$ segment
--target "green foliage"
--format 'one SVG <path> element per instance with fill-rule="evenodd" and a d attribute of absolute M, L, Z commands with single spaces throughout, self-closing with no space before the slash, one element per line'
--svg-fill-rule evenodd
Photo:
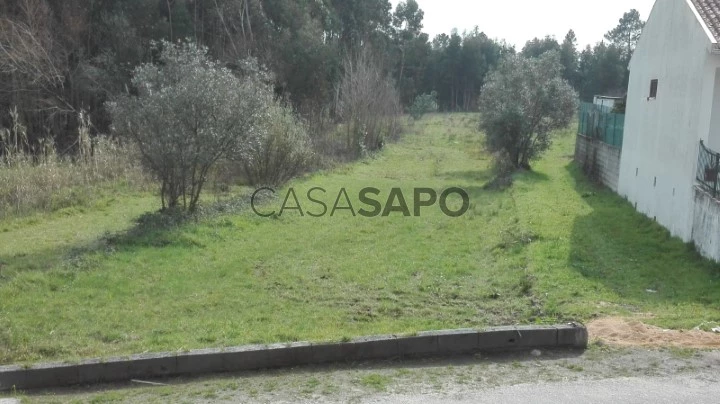
<path fill-rule="evenodd" d="M 160 179 L 163 208 L 173 209 L 180 207 L 192 211 L 196 209 L 209 172 L 218 160 L 231 156 L 242 158 L 248 144 L 258 141 L 255 129 L 272 98 L 272 91 L 255 76 L 240 78 L 207 57 L 205 48 L 189 43 L 176 45 L 163 41 L 159 65 L 146 64 L 136 68 L 132 81 L 138 95 L 122 95 L 109 105 L 117 133 L 133 140 L 139 148 L 144 166 Z"/>
<path fill-rule="evenodd" d="M 177 224 L 165 215 L 144 218 L 144 225 L 155 229 L 133 243 L 118 243 L 103 235 L 135 229 L 133 219 L 158 207 L 154 195 L 122 196 L 106 204 L 19 221 L 0 221 L 0 255 L 4 264 L 0 278 L 0 313 L 11 313 L 0 318 L 0 364 L 119 356 L 141 352 L 158 352 L 259 343 L 336 340 L 359 335 L 410 334 L 426 330 L 528 323 L 558 323 L 647 312 L 646 321 L 665 328 L 691 328 L 720 316 L 719 266 L 704 259 L 613 192 L 593 186 L 567 157 L 575 145 L 574 128 L 559 132 L 554 146 L 534 165 L 535 171 L 516 173 L 513 192 L 484 191 L 481 186 L 492 179 L 489 156 L 478 148 L 473 114 L 436 115 L 422 121 L 400 142 L 389 145 L 382 158 L 352 164 L 292 183 L 299 197 L 318 185 L 330 191 L 324 199 L 331 207 L 337 190 L 346 186 L 351 197 L 369 184 L 383 190 L 399 186 L 407 196 L 418 183 L 437 190 L 459 185 L 469 191 L 473 207 L 463 218 L 447 218 L 438 209 L 426 208 L 420 221 L 396 215 L 380 220 L 363 220 L 346 212 L 311 220 L 292 211 L 275 220 L 258 218 L 248 210 Z M 271 200 L 265 208 L 278 209 L 283 200 Z"/>
<path fill-rule="evenodd" d="M 568 81 L 576 90 L 579 83 L 578 66 L 579 54 L 577 48 L 577 39 L 574 31 L 570 30 L 567 34 L 560 47 L 560 54 L 561 62 L 564 68 L 563 75 L 564 79 Z"/>
<path fill-rule="evenodd" d="M 578 74 L 578 62 L 577 39 L 574 31 L 570 30 L 565 37 L 561 45 L 554 37 L 547 36 L 543 39 L 535 38 L 527 42 L 521 53 L 525 57 L 537 58 L 547 52 L 554 51 L 560 53 L 560 61 L 563 66 L 563 78 L 576 87 L 579 79 Z"/>
<path fill-rule="evenodd" d="M 431 92 L 433 93 L 418 95 L 409 110 L 411 117 L 416 120 L 420 120 L 425 114 L 439 111 L 438 110 L 437 97 L 437 92 Z"/>
<path fill-rule="evenodd" d="M 622 50 L 616 46 L 603 43 L 599 43 L 593 48 L 588 47 L 580 54 L 579 67 L 579 74 L 582 78 L 579 87 L 580 98 L 585 101 L 591 101 L 595 95 L 622 95 L 626 89 L 627 71 L 627 64 L 622 55 Z"/>
<path fill-rule="evenodd" d="M 560 51 L 560 45 L 555 38 L 550 36 L 545 36 L 547 37 L 541 39 L 537 37 L 527 42 L 523 48 L 521 52 L 522 56 L 530 58 L 534 58 L 539 57 L 545 53 L 551 51 Z"/>
<path fill-rule="evenodd" d="M 491 153 L 502 152 L 506 153 L 515 168 L 529 168 L 530 161 L 537 158 L 550 147 L 552 131 L 568 126 L 574 116 L 577 105 L 577 95 L 570 85 L 562 78 L 562 67 L 557 52 L 546 52 L 538 58 L 530 59 L 520 56 L 508 56 L 492 74 L 483 89 L 480 102 L 482 112 L 480 128 L 485 132 L 486 146 Z"/>
<path fill-rule="evenodd" d="M 377 49 L 382 49 L 387 44 L 388 40 L 386 33 L 390 31 L 392 20 L 391 10 L 392 6 L 389 0 L 367 0 L 359 1 L 337 0 L 328 1 L 334 8 L 335 19 L 332 32 L 337 32 L 342 47 L 353 52 L 359 52 L 364 42 Z"/>
<path fill-rule="evenodd" d="M 629 62 L 631 56 L 641 36 L 645 23 L 640 17 L 639 12 L 635 9 L 633 9 L 623 15 L 623 16 L 619 21 L 617 26 L 606 34 L 605 37 L 612 44 L 623 50 L 623 56 L 625 61 Z"/>
<path fill-rule="evenodd" d="M 398 3 L 392 16 L 394 29 L 392 37 L 396 51 L 397 64 L 395 68 L 397 72 L 397 79 L 400 90 L 401 101 L 406 105 L 412 102 L 412 97 L 419 89 L 421 77 L 417 74 L 422 72 L 423 65 L 427 63 L 426 57 L 429 50 L 428 43 L 428 35 L 421 32 L 424 13 L 415 0 L 407 0 Z"/>
<path fill-rule="evenodd" d="M 393 19 L 393 25 L 397 32 L 398 36 L 410 40 L 420 35 L 423 26 L 422 22 L 424 17 L 424 12 L 420 9 L 416 0 L 406 0 L 398 3 L 392 17 Z"/>
<path fill-rule="evenodd" d="M 439 109 L 445 111 L 476 111 L 478 98 L 488 72 L 495 68 L 503 55 L 515 53 L 514 47 L 490 38 L 476 27 L 463 32 L 454 31 L 432 38 L 422 31 L 425 14 L 416 0 L 392 2 L 388 0 L 219 0 L 207 1 L 173 0 L 114 0 L 94 1 L 89 7 L 86 0 L 66 0 L 61 7 L 51 0 L 27 0 L 29 7 L 19 7 L 9 2 L 0 21 L 0 39 L 5 57 L 0 59 L 0 127 L 9 128 L 12 123 L 8 110 L 16 105 L 27 127 L 29 148 L 38 148 L 45 138 L 59 145 L 73 145 L 79 125 L 78 112 L 85 109 L 93 124 L 89 133 L 91 137 L 110 132 L 111 118 L 105 102 L 130 88 L 133 68 L 158 58 L 150 43 L 162 40 L 173 42 L 189 38 L 200 46 L 207 47 L 210 55 L 231 69 L 235 69 L 237 60 L 251 55 L 271 71 L 277 95 L 292 102 L 293 109 L 312 123 L 329 112 L 333 120 L 337 86 L 343 75 L 343 55 L 356 56 L 366 47 L 374 50 L 382 63 L 382 71 L 395 82 L 403 108 L 409 108 L 418 95 L 436 91 Z M 564 67 L 564 76 L 588 101 L 594 94 L 621 95 L 627 82 L 626 64 L 642 27 L 638 13 L 631 10 L 608 36 L 619 57 L 591 48 L 580 66 L 573 36 L 569 33 L 561 45 L 553 38 L 532 39 L 523 49 L 523 55 L 536 57 L 549 50 L 560 50 Z"/>
<path fill-rule="evenodd" d="M 560 45 L 554 37 L 536 38 L 527 42 L 521 54 L 528 57 L 537 57 L 549 51 L 560 51 L 560 60 L 563 66 L 563 76 L 580 94 L 582 100 L 591 101 L 594 95 L 623 95 L 626 91 L 629 76 L 627 68 L 631 57 L 644 26 L 639 14 L 636 10 L 632 10 L 623 16 L 618 26 L 604 36 L 610 43 L 600 42 L 593 46 L 589 46 L 580 53 L 577 48 L 577 39 L 573 30 L 569 31 Z"/>
<path fill-rule="evenodd" d="M 427 66 L 424 74 L 423 85 L 415 94 L 429 93 L 433 91 L 437 91 L 439 109 L 445 111 L 472 111 L 477 110 L 477 100 L 486 78 L 487 73 L 495 67 L 503 55 L 515 53 L 514 49 L 506 44 L 491 39 L 476 28 L 470 31 L 460 34 L 455 30 L 450 35 L 442 34 L 437 36 L 432 42 L 432 47 L 427 56 Z M 408 62 L 407 65 L 416 65 L 416 62 Z M 415 98 L 411 97 L 408 102 L 413 102 Z"/>
<path fill-rule="evenodd" d="M 276 103 L 267 110 L 265 121 L 260 123 L 258 129 L 259 139 L 248 146 L 240 163 L 243 167 L 245 175 L 251 185 L 280 185 L 311 167 L 314 155 L 305 123 L 296 117 L 290 109 Z"/>

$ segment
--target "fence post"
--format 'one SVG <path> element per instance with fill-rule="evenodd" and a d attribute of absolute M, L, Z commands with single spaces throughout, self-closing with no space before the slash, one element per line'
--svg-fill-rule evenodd
<path fill-rule="evenodd" d="M 582 123 L 582 106 L 580 106 L 578 110 L 578 128 L 577 133 L 581 133 Z"/>
<path fill-rule="evenodd" d="M 715 160 L 715 164 L 713 166 L 713 196 L 717 198 L 718 189 L 717 188 L 718 166 L 719 164 L 720 166 L 720 157 L 717 153 L 713 153 L 712 155 Z"/>
<path fill-rule="evenodd" d="M 617 114 L 613 114 L 613 144 L 614 146 L 618 146 L 617 143 Z"/>

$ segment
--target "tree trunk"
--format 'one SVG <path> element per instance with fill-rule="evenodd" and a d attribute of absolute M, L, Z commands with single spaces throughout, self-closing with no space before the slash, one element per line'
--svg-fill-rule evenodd
<path fill-rule="evenodd" d="M 168 9 L 169 32 L 169 36 L 170 42 L 173 42 L 173 32 L 172 11 L 172 7 L 170 1 L 171 0 L 166 0 L 166 2 Z"/>

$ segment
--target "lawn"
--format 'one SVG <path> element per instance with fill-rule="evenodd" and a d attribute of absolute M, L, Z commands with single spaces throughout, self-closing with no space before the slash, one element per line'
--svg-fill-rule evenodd
<path fill-rule="evenodd" d="M 489 158 L 482 150 L 474 114 L 434 115 L 406 128 L 403 139 L 375 157 L 297 180 L 291 184 L 303 205 L 307 189 L 323 187 L 328 194 L 316 194 L 331 207 L 344 187 L 357 211 L 359 190 L 367 186 L 381 189 L 381 200 L 399 186 L 410 203 L 415 187 L 443 190 L 454 186 L 466 189 L 472 198 L 469 212 L 458 219 L 443 215 L 438 207 L 423 208 L 421 217 L 354 217 L 347 209 L 320 218 L 288 211 L 280 217 L 260 218 L 249 209 L 167 229 L 133 229 L 133 219 L 158 207 L 152 195 L 122 195 L 85 208 L 0 223 L 0 328 L 0 364 L 78 358 L 298 340 L 336 340 L 365 334 L 408 333 L 431 329 L 585 320 L 604 315 L 642 315 L 646 322 L 669 327 L 690 328 L 706 321 L 720 321 L 720 267 L 700 258 L 692 248 L 675 239 L 612 192 L 587 183 L 572 162 L 573 130 L 560 133 L 551 151 L 528 172 L 517 174 L 512 189 L 487 191 L 483 186 L 492 179 Z M 278 190 L 278 198 L 265 203 L 268 210 L 279 210 L 286 190 Z M 130 229 L 130 235 L 112 235 Z M 317 205 L 303 207 L 317 212 Z"/>

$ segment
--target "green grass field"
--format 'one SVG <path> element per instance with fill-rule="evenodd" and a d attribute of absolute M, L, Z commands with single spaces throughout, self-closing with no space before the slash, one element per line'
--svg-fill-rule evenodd
<path fill-rule="evenodd" d="M 123 237 L 107 236 L 133 227 L 133 219 L 159 206 L 153 195 L 126 195 L 100 201 L 93 206 L 0 223 L 0 353 L 0 364 L 77 358 L 297 340 L 337 340 L 358 335 L 417 332 L 421 330 L 590 319 L 597 316 L 643 314 L 648 322 L 668 327 L 691 328 L 705 321 L 720 321 L 720 267 L 705 260 L 611 192 L 588 183 L 572 163 L 573 130 L 560 133 L 552 150 L 528 172 L 517 174 L 513 188 L 501 192 L 482 189 L 491 178 L 489 157 L 482 152 L 480 135 L 474 131 L 476 115 L 435 115 L 407 128 L 403 140 L 372 158 L 292 182 L 303 205 L 305 191 L 316 186 L 328 190 L 324 200 L 330 206 L 344 187 L 358 210 L 358 190 L 369 186 L 381 189 L 385 198 L 392 187 L 401 187 L 409 200 L 415 187 L 442 189 L 457 186 L 469 191 L 472 206 L 465 216 L 451 219 L 436 208 L 424 208 L 422 217 L 354 217 L 347 211 L 339 211 L 332 217 L 314 218 L 291 211 L 281 217 L 261 218 L 250 211 L 208 219 L 169 230 L 158 229 Z M 279 198 L 265 207 L 278 210 L 284 196 L 281 190 Z"/>

